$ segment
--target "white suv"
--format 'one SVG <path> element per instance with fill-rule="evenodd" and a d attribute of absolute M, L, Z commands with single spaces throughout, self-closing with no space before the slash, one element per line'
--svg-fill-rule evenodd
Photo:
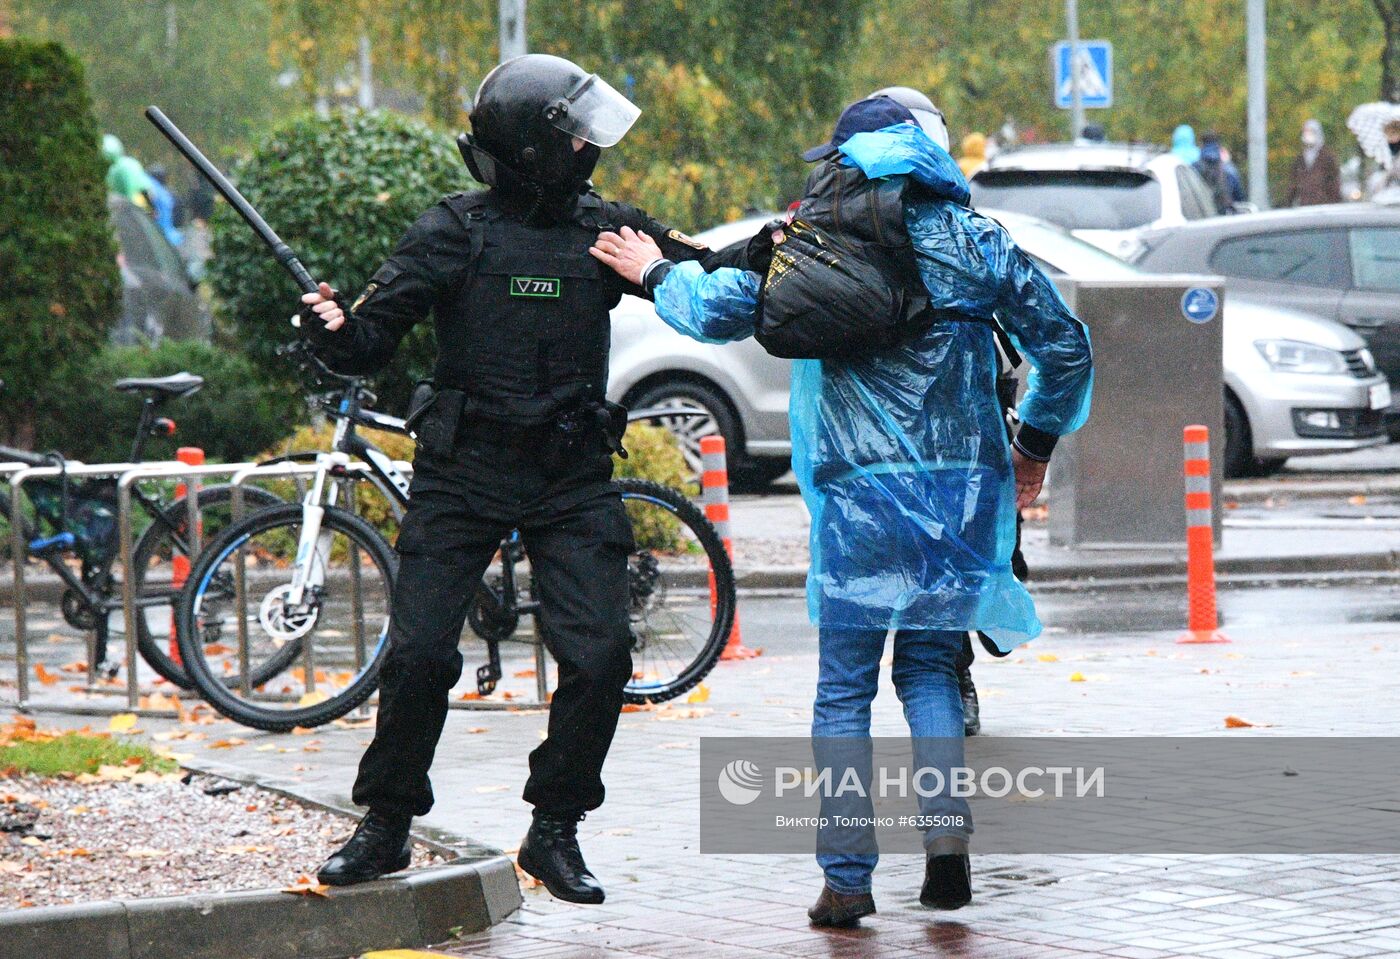
<path fill-rule="evenodd" d="M 1174 154 L 1148 145 L 1056 145 L 1020 147 L 1000 152 L 970 180 L 974 207 L 1019 212 L 1059 225 L 1080 238 L 1124 259 L 1138 252 L 1137 234 L 1141 229 L 1170 227 L 1216 215 L 1210 191 L 1197 173 Z"/>

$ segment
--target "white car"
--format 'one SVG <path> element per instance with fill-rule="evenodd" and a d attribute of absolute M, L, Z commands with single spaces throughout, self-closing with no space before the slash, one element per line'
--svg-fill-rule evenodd
<path fill-rule="evenodd" d="M 1055 144 L 1014 148 L 1000 152 L 970 179 L 974 207 L 1014 212 L 1054 223 L 1084 240 L 1126 260 L 1139 250 L 1138 231 L 1167 228 L 1217 215 L 1211 192 L 1197 173 L 1177 156 L 1153 146 L 1118 144 L 1086 145 Z"/>

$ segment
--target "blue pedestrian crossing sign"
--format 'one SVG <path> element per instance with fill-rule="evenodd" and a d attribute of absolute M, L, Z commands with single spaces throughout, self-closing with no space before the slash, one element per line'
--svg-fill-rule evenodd
<path fill-rule="evenodd" d="M 1077 71 L 1082 105 L 1087 108 L 1106 108 L 1112 106 L 1113 54 L 1111 42 L 1102 40 L 1080 40 L 1074 65 Z M 1055 44 L 1053 51 L 1055 106 L 1065 109 L 1072 109 L 1073 99 L 1070 66 L 1070 45 L 1066 40 Z"/>

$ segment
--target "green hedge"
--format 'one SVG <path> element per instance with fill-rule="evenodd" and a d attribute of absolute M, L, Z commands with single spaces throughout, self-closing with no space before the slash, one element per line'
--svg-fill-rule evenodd
<path fill-rule="evenodd" d="M 99 348 L 120 311 L 120 281 L 116 263 L 116 247 L 106 204 L 105 165 L 99 151 L 99 137 L 80 63 L 58 44 L 0 39 L 0 230 L 0 312 L 5 328 L 0 340 L 0 377 L 7 385 L 0 393 L 0 431 L 12 441 L 27 445 L 37 411 L 50 402 L 56 366 L 62 361 L 80 362 Z"/>
<path fill-rule="evenodd" d="M 193 395 L 167 402 L 161 412 L 179 425 L 175 437 L 150 439 L 147 449 L 148 459 L 172 458 L 177 446 L 201 446 L 210 460 L 235 461 L 252 458 L 307 418 L 307 406 L 298 390 L 270 388 L 246 357 L 193 341 L 167 341 L 154 347 L 108 347 L 95 356 L 66 364 L 57 374 L 62 387 L 46 400 L 38 426 L 36 449 L 58 449 L 68 456 L 90 462 L 123 461 L 130 455 L 130 446 L 141 403 L 140 396 L 115 391 L 111 384 L 125 376 L 161 376 L 186 370 L 205 377 L 205 386 Z"/>
<path fill-rule="evenodd" d="M 312 275 L 354 298 L 408 226 L 445 194 L 469 187 L 470 181 L 451 138 L 417 121 L 389 113 L 348 111 L 322 118 L 306 114 L 277 129 L 231 172 L 240 190 L 300 256 Z M 232 335 L 270 377 L 291 383 L 294 369 L 273 355 L 274 346 L 293 337 L 287 320 L 297 310 L 299 291 L 253 234 L 228 206 L 221 203 L 212 222 L 214 255 L 208 272 L 225 332 Z M 424 323 L 405 341 L 391 367 L 377 384 L 385 409 L 402 408 L 413 380 L 429 374 L 435 349 L 429 324 Z"/>

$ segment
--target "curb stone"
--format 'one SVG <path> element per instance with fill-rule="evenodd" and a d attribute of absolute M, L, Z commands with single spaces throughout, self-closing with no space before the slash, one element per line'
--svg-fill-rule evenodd
<path fill-rule="evenodd" d="M 1400 553 L 1389 550 L 1369 553 L 1278 557 L 1216 557 L 1215 564 L 1216 577 L 1223 582 L 1244 578 L 1290 577 L 1301 574 L 1326 575 L 1361 573 L 1387 575 L 1400 572 Z M 1033 562 L 1029 588 L 1068 588 L 1093 585 L 1110 586 L 1117 582 L 1155 578 L 1173 584 L 1186 581 L 1185 553 L 1149 559 L 1114 559 L 1107 557 L 1091 562 L 1049 565 Z M 735 571 L 736 585 L 741 592 L 760 590 L 805 591 L 808 567 L 803 565 L 740 568 Z"/>
<path fill-rule="evenodd" d="M 458 931 L 477 932 L 501 920 L 520 905 L 513 864 L 503 856 L 487 860 L 430 867 L 402 877 L 332 889 L 326 897 L 288 894 L 274 889 L 36 908 L 0 913 L 0 959 L 31 959 L 69 957 L 88 959 L 342 959 L 376 949 L 413 948 L 447 941 Z"/>

